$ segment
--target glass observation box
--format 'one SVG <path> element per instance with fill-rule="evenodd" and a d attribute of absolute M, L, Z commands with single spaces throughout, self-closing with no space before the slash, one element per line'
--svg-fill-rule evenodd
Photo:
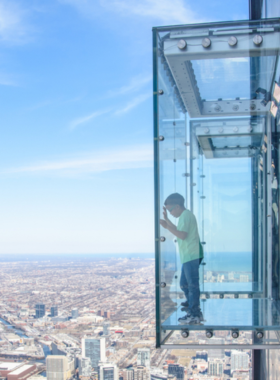
<path fill-rule="evenodd" d="M 154 96 L 155 233 L 156 261 L 156 299 L 157 347 L 172 348 L 251 348 L 280 348 L 280 278 L 279 223 L 280 127 L 279 115 L 280 101 L 279 75 L 280 19 L 268 19 L 257 21 L 226 22 L 153 28 Z M 198 287 L 194 288 L 193 271 L 184 269 L 187 260 L 190 269 L 190 261 L 196 260 L 199 274 Z M 189 308 L 195 303 L 196 298 L 199 305 L 199 314 L 192 318 Z M 182 275 L 190 290 L 188 300 L 182 280 Z M 192 236 L 196 236 L 196 248 L 188 241 Z M 182 214 L 188 215 L 188 222 L 182 222 Z M 178 195 L 185 201 L 183 206 L 178 200 Z"/>

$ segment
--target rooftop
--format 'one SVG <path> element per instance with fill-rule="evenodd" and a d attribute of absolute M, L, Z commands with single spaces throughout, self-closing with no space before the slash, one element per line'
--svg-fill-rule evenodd
<path fill-rule="evenodd" d="M 25 371 L 32 368 L 34 366 L 32 365 L 26 365 L 28 364 L 24 365 L 10 373 L 10 375 L 16 375 L 20 374 Z"/>

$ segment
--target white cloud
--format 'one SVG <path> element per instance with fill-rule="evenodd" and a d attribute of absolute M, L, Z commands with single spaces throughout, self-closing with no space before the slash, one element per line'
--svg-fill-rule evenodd
<path fill-rule="evenodd" d="M 74 6 L 87 17 L 96 17 L 97 13 L 100 9 L 99 5 L 108 12 L 114 12 L 126 17 L 133 15 L 145 18 L 150 17 L 168 24 L 181 23 L 191 23 L 204 21 L 200 18 L 192 11 L 190 6 L 188 6 L 184 0 L 140 0 L 99 0 L 99 2 L 95 0 L 59 0 L 60 2 Z"/>
<path fill-rule="evenodd" d="M 193 11 L 186 4 L 183 0 L 141 0 L 143 1 L 135 0 L 113 0 L 109 1 L 105 0 L 100 0 L 102 5 L 108 9 L 112 8 L 116 11 L 124 15 L 132 14 L 137 15 L 143 17 L 150 17 L 161 20 L 169 24 L 172 23 L 188 23 L 199 22 Z"/>
<path fill-rule="evenodd" d="M 143 94 L 136 97 L 126 104 L 126 106 L 122 108 L 117 110 L 115 113 L 115 115 L 121 115 L 126 113 L 137 106 L 142 103 L 153 95 L 150 93 L 147 94 Z"/>
<path fill-rule="evenodd" d="M 103 115 L 109 112 L 110 110 L 107 109 L 105 110 L 96 111 L 89 115 L 82 117 L 78 118 L 74 120 L 70 123 L 70 127 L 71 129 L 75 129 L 77 127 L 82 124 L 84 124 L 94 119 L 99 116 Z"/>
<path fill-rule="evenodd" d="M 121 87 L 120 88 L 115 90 L 109 91 L 108 96 L 113 97 L 113 96 L 124 95 L 133 92 L 137 91 L 147 84 L 151 82 L 152 78 L 152 75 L 145 76 L 141 75 L 138 75 L 130 80 L 129 84 Z"/>
<path fill-rule="evenodd" d="M 11 0 L 0 0 L 0 41 L 16 43 L 20 43 L 25 42 L 28 38 L 28 28 L 25 19 L 27 12 L 20 8 L 18 4 Z"/>
<path fill-rule="evenodd" d="M 48 161 L 43 162 L 33 165 L 9 169 L 1 173 L 11 174 L 14 173 L 33 173 L 58 172 L 72 174 L 97 173 L 103 172 L 111 170 L 131 169 L 152 167 L 153 163 L 152 156 L 152 146 L 148 145 L 142 145 L 138 146 L 135 146 L 123 148 L 113 151 L 101 151 L 93 154 L 83 155 L 83 157 L 78 157 L 66 160 Z"/>

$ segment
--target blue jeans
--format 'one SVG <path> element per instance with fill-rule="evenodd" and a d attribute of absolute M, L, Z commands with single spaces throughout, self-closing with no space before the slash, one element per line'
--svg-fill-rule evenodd
<path fill-rule="evenodd" d="M 202 259 L 197 259 L 185 263 L 182 265 L 182 269 L 180 281 L 180 287 L 183 291 L 189 304 L 189 313 L 194 316 L 199 316 L 200 312 L 200 300 L 199 277 L 199 265 Z"/>

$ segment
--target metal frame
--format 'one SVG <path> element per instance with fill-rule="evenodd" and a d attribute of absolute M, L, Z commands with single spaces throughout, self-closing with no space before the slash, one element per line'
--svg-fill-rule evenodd
<path fill-rule="evenodd" d="M 211 59 L 222 58 L 251 57 L 267 56 L 269 55 L 276 56 L 279 50 L 280 34 L 279 26 L 271 27 L 271 23 L 280 21 L 276 19 L 261 20 L 262 28 L 254 21 L 243 22 L 243 29 L 235 22 L 225 24 L 227 29 L 216 31 L 217 27 L 222 27 L 224 23 L 194 25 L 187 27 L 183 25 L 179 31 L 171 32 L 169 38 L 163 41 L 163 47 L 162 56 L 167 62 L 176 84 L 180 92 L 182 100 L 190 116 L 195 117 L 220 116 L 228 116 L 257 115 L 269 112 L 269 106 L 262 104 L 260 99 L 236 100 L 202 101 L 196 82 L 191 60 Z M 233 47 L 228 44 L 226 38 L 236 34 L 239 40 L 237 45 Z M 204 48 L 201 41 L 202 37 L 211 38 L 211 44 L 208 48 Z M 260 46 L 256 45 L 253 40 L 256 35 L 263 35 L 263 41 Z M 179 49 L 177 45 L 178 40 L 183 38 L 187 45 L 185 49 Z M 234 30 L 232 27 L 239 26 Z M 266 23 L 270 27 L 265 27 Z"/>
<path fill-rule="evenodd" d="M 179 345 L 173 344 L 163 344 L 162 343 L 161 348 L 166 349 L 199 349 L 197 350 L 206 349 L 235 349 L 239 350 L 244 349 L 280 349 L 280 344 L 266 344 L 262 345 L 258 344 L 247 345 L 239 344 L 226 345 L 204 344 L 206 345 L 200 344 L 177 344 Z"/>
<path fill-rule="evenodd" d="M 210 138 L 236 137 L 259 136 L 260 142 L 261 144 L 261 138 L 264 131 L 264 121 L 260 122 L 256 125 L 253 125 L 252 120 L 248 119 L 240 119 L 236 121 L 235 119 L 212 119 L 208 121 L 191 122 L 194 127 L 196 123 L 196 135 L 204 154 L 205 158 L 223 158 L 223 153 L 227 153 L 227 157 L 236 157 L 236 152 L 241 153 L 238 157 L 250 157 L 254 155 L 256 151 L 254 148 L 248 146 L 236 148 L 217 148 L 214 150 L 209 141 Z"/>
<path fill-rule="evenodd" d="M 154 119 L 154 199 L 155 227 L 155 283 L 156 305 L 156 348 L 160 347 L 161 341 L 161 331 L 160 327 L 161 323 L 160 303 L 160 261 L 159 222 L 158 224 L 159 216 L 159 200 L 158 196 L 159 190 L 159 155 L 158 142 L 159 144 L 158 135 L 158 82 L 157 78 L 158 72 L 158 66 L 157 62 L 158 58 L 157 49 L 157 31 L 153 29 L 153 97 Z"/>
<path fill-rule="evenodd" d="M 266 190 L 267 192 L 266 197 L 267 201 L 266 206 L 267 207 L 266 212 L 267 234 L 266 232 L 267 240 L 267 269 L 266 267 L 267 273 L 267 279 L 266 283 L 267 285 L 266 294 L 268 298 L 272 298 L 272 225 L 271 220 L 272 204 L 271 181 L 271 165 L 272 161 L 271 152 L 271 116 L 268 116 L 266 126 L 267 124 L 267 151 L 266 158 L 267 156 L 266 175 Z"/>

